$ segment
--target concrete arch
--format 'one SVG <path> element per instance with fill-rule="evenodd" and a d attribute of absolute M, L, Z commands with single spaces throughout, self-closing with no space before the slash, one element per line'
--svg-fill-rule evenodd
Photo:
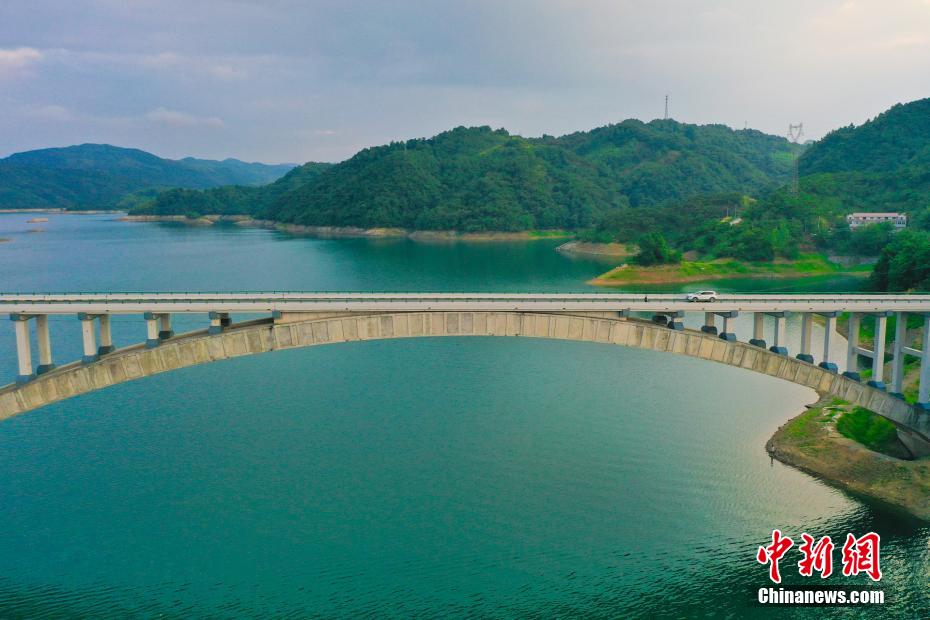
<path fill-rule="evenodd" d="M 10 385 L 0 390 L 0 420 L 67 398 L 158 373 L 209 362 L 271 351 L 344 342 L 398 338 L 452 336 L 509 336 L 588 341 L 685 355 L 754 371 L 832 394 L 872 410 L 930 442 L 930 417 L 895 397 L 814 365 L 741 342 L 727 341 L 695 330 L 676 331 L 644 320 L 560 313 L 431 311 L 427 312 L 331 315 L 286 314 L 274 321 L 270 319 L 240 323 L 219 334 L 209 335 L 205 329 L 166 340 L 158 348 L 145 348 L 142 344 L 120 349 L 90 364 L 73 363 L 59 368 L 21 386 Z"/>

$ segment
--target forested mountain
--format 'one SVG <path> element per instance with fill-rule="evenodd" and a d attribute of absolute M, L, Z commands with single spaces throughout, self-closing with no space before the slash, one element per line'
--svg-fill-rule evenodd
<path fill-rule="evenodd" d="M 910 215 L 910 227 L 930 231 L 930 98 L 896 106 L 861 126 L 841 128 L 809 146 L 799 159 L 800 191 L 796 196 L 787 185 L 749 197 L 713 193 L 686 200 L 671 200 L 657 210 L 623 209 L 611 212 L 582 235 L 593 240 L 631 242 L 661 232 L 675 249 L 698 252 L 703 257 L 734 257 L 750 260 L 770 260 L 776 257 L 792 258 L 802 249 L 815 247 L 841 254 L 876 256 L 895 237 L 891 226 L 868 226 L 851 232 L 844 217 L 852 211 L 904 211 Z"/>
<path fill-rule="evenodd" d="M 468 128 L 460 127 L 428 139 L 418 139 L 365 149 L 351 158 L 284 189 L 279 182 L 250 192 L 229 188 L 187 193 L 171 192 L 137 210 L 141 213 L 176 214 L 242 213 L 285 222 L 321 226 L 398 227 L 413 229 L 454 229 L 463 231 L 590 227 L 607 212 L 628 207 L 648 207 L 712 192 L 754 192 L 786 182 L 791 170 L 792 146 L 784 139 L 752 131 L 735 131 L 720 125 L 698 126 L 669 121 L 627 122 L 564 136 L 529 139 L 486 127 Z"/>
<path fill-rule="evenodd" d="M 253 185 L 270 183 L 294 167 L 290 164 L 274 165 L 248 163 L 233 159 L 218 161 L 187 158 L 180 160 L 163 159 L 144 151 L 97 144 L 85 144 L 71 147 L 44 149 L 19 153 L 0 160 L 0 208 L 111 208 L 118 205 L 134 192 L 175 187 L 206 188 L 229 184 Z"/>
<path fill-rule="evenodd" d="M 793 161 L 793 149 L 798 149 L 783 138 L 752 130 L 735 131 L 723 125 L 698 125 L 678 123 L 672 120 L 658 120 L 646 123 L 634 120 L 561 137 L 557 142 L 585 158 L 600 165 L 619 181 L 621 190 L 633 207 L 655 205 L 686 199 L 698 195 L 737 191 L 752 193 L 762 188 L 787 181 Z"/>
<path fill-rule="evenodd" d="M 311 162 L 293 169 L 274 183 L 260 187 L 237 185 L 228 185 L 201 191 L 181 188 L 160 192 L 154 198 L 135 209 L 133 213 L 149 213 L 197 216 L 207 214 L 232 215 L 237 214 L 252 214 L 264 212 L 269 205 L 288 192 L 304 185 L 329 168 L 333 164 Z"/>
<path fill-rule="evenodd" d="M 930 164 L 930 97 L 905 104 L 898 104 L 871 120 L 859 126 L 848 126 L 835 130 L 809 148 L 799 162 L 800 174 L 804 176 L 821 173 L 854 172 L 890 172 L 909 165 L 924 166 Z"/>
<path fill-rule="evenodd" d="M 799 160 L 802 191 L 824 203 L 832 201 L 838 210 L 847 212 L 855 210 L 884 211 L 906 211 L 915 219 L 930 225 L 930 153 L 930 98 L 904 104 L 899 104 L 860 126 L 848 126 L 832 132 L 809 148 Z"/>

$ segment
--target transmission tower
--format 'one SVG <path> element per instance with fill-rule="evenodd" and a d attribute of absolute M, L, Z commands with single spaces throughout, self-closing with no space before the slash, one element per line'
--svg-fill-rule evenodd
<path fill-rule="evenodd" d="M 665 94 L 665 103 L 664 120 L 668 120 L 669 116 L 668 111 L 668 106 L 669 96 Z"/>
<path fill-rule="evenodd" d="M 803 123 L 799 122 L 798 124 L 789 124 L 787 136 L 788 141 L 794 144 L 797 144 L 803 135 Z M 796 197 L 799 193 L 798 154 L 795 151 L 793 162 L 792 188 L 792 192 Z"/>

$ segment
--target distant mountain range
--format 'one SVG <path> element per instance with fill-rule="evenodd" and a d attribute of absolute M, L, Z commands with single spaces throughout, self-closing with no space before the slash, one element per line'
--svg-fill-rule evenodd
<path fill-rule="evenodd" d="M 0 160 L 0 208 L 40 208 L 99 209 L 134 206 L 138 201 L 150 198 L 160 190 L 177 187 L 203 189 L 231 184 L 246 185 L 261 185 L 275 181 L 293 168 L 293 164 L 270 165 L 244 162 L 234 159 L 219 161 L 188 158 L 177 160 L 164 159 L 141 150 L 98 144 L 85 144 L 69 147 L 44 149 L 18 153 Z"/>
<path fill-rule="evenodd" d="M 721 125 L 698 126 L 664 119 L 650 122 L 630 121 L 559 137 L 525 138 L 487 127 L 457 128 L 428 139 L 416 139 L 365 149 L 346 161 L 333 165 L 307 164 L 276 182 L 260 188 L 224 187 L 197 192 L 168 190 L 134 212 L 165 215 L 246 214 L 265 219 L 314 226 L 395 227 L 424 230 L 451 229 L 465 231 L 585 228 L 610 210 L 653 206 L 702 194 L 739 191 L 753 192 L 784 183 L 790 178 L 795 146 L 783 138 L 751 130 L 736 131 Z"/>

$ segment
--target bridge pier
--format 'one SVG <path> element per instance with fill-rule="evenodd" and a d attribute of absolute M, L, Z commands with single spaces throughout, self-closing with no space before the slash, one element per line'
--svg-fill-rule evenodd
<path fill-rule="evenodd" d="M 780 355 L 788 355 L 788 351 L 784 344 L 786 333 L 786 312 L 772 312 L 767 314 L 775 319 L 774 335 L 773 340 L 773 346 L 768 350 Z"/>
<path fill-rule="evenodd" d="M 890 390 L 890 394 L 903 399 L 903 392 L 905 352 L 908 314 L 903 312 L 897 312 L 896 316 L 895 337 L 893 342 L 892 357 L 892 374 Z"/>
<path fill-rule="evenodd" d="M 36 370 L 37 375 L 46 373 L 55 368 L 52 358 L 52 353 L 49 326 L 49 319 L 48 315 L 36 315 L 36 322 L 37 338 L 39 353 L 39 364 Z"/>
<path fill-rule="evenodd" d="M 874 320 L 874 336 L 872 356 L 872 375 L 867 385 L 876 389 L 885 390 L 886 386 L 883 380 L 885 358 L 885 342 L 887 326 L 887 318 L 890 313 L 875 313 Z"/>
<path fill-rule="evenodd" d="M 766 348 L 766 342 L 764 339 L 764 313 L 760 312 L 753 312 L 753 336 L 749 342 L 753 345 L 762 348 Z"/>
<path fill-rule="evenodd" d="M 836 330 L 837 312 L 824 312 L 819 314 L 825 319 L 823 356 L 822 361 L 818 366 L 824 369 L 836 373 L 838 369 L 837 365 L 831 361 L 831 343 L 832 337 Z"/>
<path fill-rule="evenodd" d="M 161 344 L 161 340 L 159 338 L 158 315 L 152 312 L 145 312 L 143 316 L 146 323 L 147 337 L 145 344 L 146 348 L 153 348 L 157 347 Z"/>
<path fill-rule="evenodd" d="M 208 331 L 209 334 L 219 334 L 232 323 L 229 317 L 228 313 L 211 311 L 209 314 L 210 324 Z"/>
<path fill-rule="evenodd" d="M 97 316 L 84 313 L 79 313 L 78 318 L 81 323 L 83 347 L 83 352 L 82 363 L 87 364 L 93 363 L 99 359 L 98 349 L 96 339 L 95 326 L 94 322 Z"/>
<path fill-rule="evenodd" d="M 174 336 L 174 332 L 171 326 L 171 313 L 162 313 L 158 315 L 159 319 L 159 329 L 158 336 L 160 340 L 166 340 Z"/>
<path fill-rule="evenodd" d="M 703 326 L 701 327 L 701 331 L 712 335 L 717 335 L 718 331 L 716 325 L 716 314 L 712 312 L 705 312 L 705 321 Z"/>
<path fill-rule="evenodd" d="M 921 351 L 922 352 L 917 406 L 925 410 L 930 410 L 930 314 L 925 314 L 924 320 Z"/>
<path fill-rule="evenodd" d="M 111 318 L 109 314 L 98 315 L 100 336 L 100 345 L 98 349 L 98 355 L 105 355 L 113 352 L 115 348 L 112 341 Z"/>
<path fill-rule="evenodd" d="M 858 371 L 858 362 L 859 332 L 861 317 L 859 313 L 851 312 L 849 318 L 847 340 L 848 344 L 846 369 L 843 375 L 855 381 L 861 381 L 861 377 Z"/>
<path fill-rule="evenodd" d="M 32 366 L 32 362 L 31 343 L 29 333 L 29 325 L 28 321 L 32 318 L 30 315 L 18 314 L 11 314 L 10 318 L 14 323 L 17 351 L 18 373 L 16 379 L 16 383 L 20 385 L 27 383 L 35 378 Z"/>
<path fill-rule="evenodd" d="M 800 351 L 795 358 L 808 363 L 813 363 L 814 359 L 811 353 L 811 344 L 812 336 L 813 316 L 810 312 L 802 313 L 801 322 L 801 334 Z"/>
<path fill-rule="evenodd" d="M 723 327 L 722 332 L 718 335 L 721 339 L 729 341 L 736 341 L 737 339 L 735 334 L 731 328 L 732 326 L 732 320 L 738 316 L 738 311 L 730 311 L 726 312 L 717 312 L 716 314 L 722 317 L 723 321 Z"/>

